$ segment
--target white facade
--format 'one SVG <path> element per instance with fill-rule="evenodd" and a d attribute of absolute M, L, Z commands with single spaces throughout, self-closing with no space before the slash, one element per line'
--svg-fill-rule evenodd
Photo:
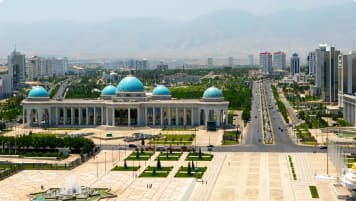
<path fill-rule="evenodd" d="M 356 126 L 356 121 L 355 117 L 356 111 L 356 96 L 345 94 L 343 96 L 343 118 L 350 123 L 355 126 Z"/>
<path fill-rule="evenodd" d="M 53 57 L 47 58 L 35 56 L 31 57 L 33 58 L 28 59 L 27 64 L 27 80 L 32 81 L 47 77 L 51 78 L 55 76 L 63 76 L 67 72 L 68 64 L 68 59 L 66 58 L 59 58 Z"/>
<path fill-rule="evenodd" d="M 213 57 L 212 59 L 211 57 L 207 59 L 207 63 L 208 67 L 212 67 L 213 65 Z"/>
<path fill-rule="evenodd" d="M 281 52 L 274 52 L 273 55 L 273 69 L 282 69 L 282 70 L 286 69 L 286 55 L 285 53 L 280 51 Z"/>
<path fill-rule="evenodd" d="M 268 52 L 263 52 L 259 54 L 260 58 L 260 67 L 263 73 L 267 74 L 271 74 L 272 72 L 272 54 Z"/>
<path fill-rule="evenodd" d="M 11 85 L 12 87 L 11 82 L 11 76 L 9 75 L 5 75 L 1 77 L 0 78 L 0 99 L 6 98 L 10 96 L 11 96 L 12 92 Z"/>
<path fill-rule="evenodd" d="M 338 57 L 338 105 L 339 107 L 343 107 L 343 94 L 352 94 L 356 92 L 356 51 L 353 51 L 348 54 L 344 54 L 344 55 L 340 54 Z"/>

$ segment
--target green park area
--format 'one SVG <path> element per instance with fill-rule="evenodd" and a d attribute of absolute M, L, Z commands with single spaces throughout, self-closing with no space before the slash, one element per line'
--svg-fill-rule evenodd
<path fill-rule="evenodd" d="M 123 166 L 115 166 L 114 169 L 113 167 L 111 171 L 136 171 L 141 167 L 139 166 L 129 166 L 128 167 L 127 162 L 125 159 L 124 164 Z"/>
<path fill-rule="evenodd" d="M 165 161 L 178 161 L 182 154 L 182 152 L 175 152 L 168 151 L 164 152 L 161 152 L 159 156 L 158 157 L 160 160 Z"/>
<path fill-rule="evenodd" d="M 317 143 L 316 139 L 312 136 L 307 127 L 306 124 L 302 124 L 300 125 L 295 127 L 294 130 L 295 133 L 299 141 L 304 144 L 311 145 L 316 145 Z"/>
<path fill-rule="evenodd" d="M 188 162 L 188 166 L 186 167 L 181 166 L 179 170 L 177 172 L 175 176 L 176 177 L 191 177 L 200 179 L 203 176 L 207 169 L 207 167 L 195 167 L 194 162 L 190 163 L 191 162 Z"/>
<path fill-rule="evenodd" d="M 159 138 L 155 138 L 149 142 L 149 144 L 162 145 L 191 145 L 193 140 L 194 140 L 195 136 L 194 134 L 188 134 L 190 135 L 182 134 L 162 134 L 164 135 L 160 135 Z"/>
<path fill-rule="evenodd" d="M 276 101 L 276 103 L 278 107 L 278 109 L 282 115 L 284 119 L 288 124 L 289 122 L 287 110 L 285 106 L 281 100 L 276 87 L 272 86 L 272 91 L 274 98 Z"/>
<path fill-rule="evenodd" d="M 154 153 L 155 152 L 149 151 L 143 151 L 143 149 L 139 150 L 138 147 L 136 150 L 129 155 L 126 159 L 127 160 L 149 160 Z"/>
<path fill-rule="evenodd" d="M 165 167 L 161 166 L 161 163 L 159 159 L 158 158 L 156 167 L 153 167 L 149 166 L 143 171 L 139 177 L 167 177 L 172 169 L 173 169 L 173 165 L 172 167 Z"/>
<path fill-rule="evenodd" d="M 187 157 L 186 160 L 187 161 L 211 161 L 213 159 L 213 155 L 212 154 L 204 153 L 201 152 L 201 150 L 200 148 L 198 152 L 190 152 Z"/>
<path fill-rule="evenodd" d="M 223 143 L 221 144 L 226 145 L 232 145 L 239 144 L 240 134 L 235 131 L 224 131 L 223 139 Z"/>

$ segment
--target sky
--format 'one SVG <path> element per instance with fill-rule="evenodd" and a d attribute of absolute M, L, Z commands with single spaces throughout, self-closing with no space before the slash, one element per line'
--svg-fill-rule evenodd
<path fill-rule="evenodd" d="M 291 8 L 302 9 L 341 4 L 356 1 L 356 0 L 264 0 L 0 0 L 0 21 L 33 22 L 41 21 L 58 20 L 91 21 L 102 21 L 106 20 L 134 18 L 149 17 L 173 20 L 185 21 L 214 11 L 229 8 L 237 8 L 245 10 L 256 15 L 264 15 L 282 9 Z"/>

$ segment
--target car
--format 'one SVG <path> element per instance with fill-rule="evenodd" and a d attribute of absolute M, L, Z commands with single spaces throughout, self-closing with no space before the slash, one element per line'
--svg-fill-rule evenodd
<path fill-rule="evenodd" d="M 213 146 L 215 145 L 211 145 L 211 144 L 206 147 L 211 148 L 215 147 Z"/>
<path fill-rule="evenodd" d="M 129 146 L 128 144 L 129 148 L 136 148 L 138 146 L 134 144 L 129 144 Z"/>
<path fill-rule="evenodd" d="M 168 149 L 164 146 L 157 146 L 156 149 L 158 151 L 164 151 Z"/>
<path fill-rule="evenodd" d="M 322 149 L 327 149 L 327 146 L 325 145 L 320 145 L 319 148 Z"/>

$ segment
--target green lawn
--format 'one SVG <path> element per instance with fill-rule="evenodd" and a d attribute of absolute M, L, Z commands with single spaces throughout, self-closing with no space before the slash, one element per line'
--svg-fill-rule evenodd
<path fill-rule="evenodd" d="M 136 151 L 132 152 L 126 159 L 127 160 L 147 160 L 151 158 L 151 156 L 155 153 L 150 151 L 144 151 L 142 154 L 140 150 L 139 152 L 139 156 L 137 159 L 136 155 Z"/>
<path fill-rule="evenodd" d="M 126 168 L 123 166 L 116 166 L 110 171 L 136 171 L 141 167 L 139 166 L 127 166 L 127 168 Z"/>
<path fill-rule="evenodd" d="M 236 131 L 225 131 L 223 137 L 223 143 L 221 144 L 226 145 L 230 145 L 239 144 L 239 140 L 240 134 L 237 134 L 237 137 L 236 135 Z"/>
<path fill-rule="evenodd" d="M 186 161 L 211 161 L 213 159 L 213 155 L 211 154 L 206 153 L 202 153 L 202 158 L 199 158 L 199 156 L 198 152 L 193 152 L 189 153 L 186 159 Z"/>
<path fill-rule="evenodd" d="M 319 196 L 316 186 L 309 186 L 309 189 L 312 196 L 312 198 L 319 198 Z"/>
<path fill-rule="evenodd" d="M 193 167 L 191 170 L 191 174 L 188 174 L 188 167 L 184 167 L 182 165 L 176 174 L 175 177 L 187 177 L 202 178 L 202 177 L 207 169 L 207 167 L 198 167 L 193 169 Z"/>
<path fill-rule="evenodd" d="M 173 145 L 191 145 L 195 137 L 196 136 L 192 134 L 188 135 L 183 134 L 179 135 L 173 134 L 164 134 L 159 136 L 161 137 L 158 139 L 154 139 L 149 142 L 149 144 L 153 144 L 168 145 L 172 144 Z"/>
<path fill-rule="evenodd" d="M 161 167 L 161 169 L 157 169 L 156 167 L 149 167 L 151 166 L 148 167 L 143 171 L 139 177 L 167 177 L 170 172 L 173 168 L 174 167 Z M 156 173 L 154 175 L 153 170 L 154 169 L 156 169 Z"/>
<path fill-rule="evenodd" d="M 172 152 L 172 154 L 170 154 L 169 150 L 168 152 L 168 159 L 167 156 L 167 152 L 161 152 L 159 156 L 157 157 L 162 161 L 168 161 L 166 160 L 173 161 L 178 161 L 182 153 L 180 152 Z"/>
<path fill-rule="evenodd" d="M 353 163 L 356 163 L 356 158 L 348 158 L 344 159 L 347 160 L 345 162 L 348 168 L 352 168 Z"/>

